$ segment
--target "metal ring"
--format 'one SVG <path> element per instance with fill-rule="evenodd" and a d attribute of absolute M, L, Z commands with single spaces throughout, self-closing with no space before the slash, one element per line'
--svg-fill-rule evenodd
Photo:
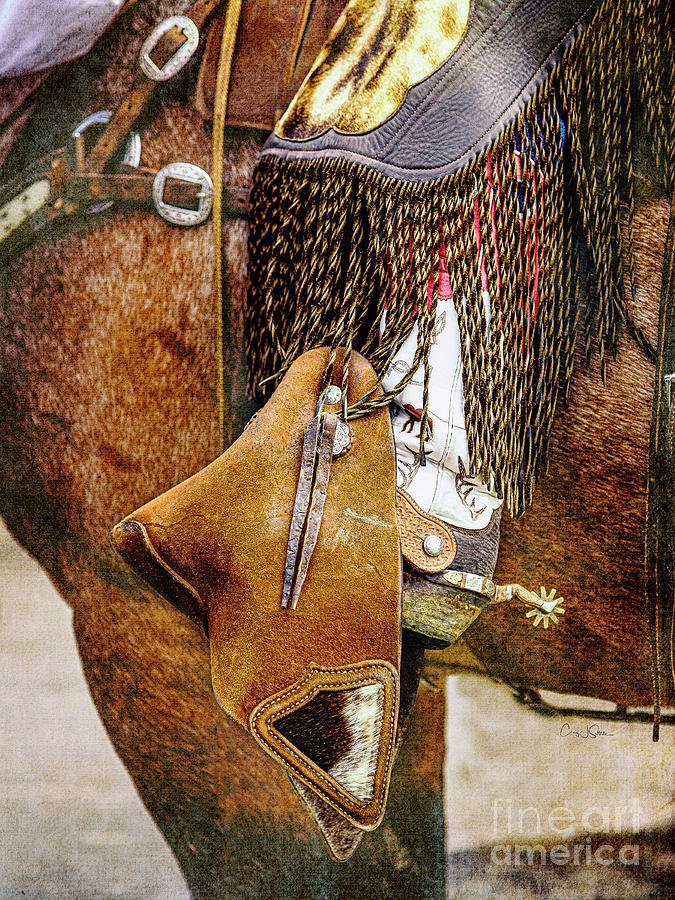
<path fill-rule="evenodd" d="M 97 125 L 108 125 L 113 115 L 111 110 L 104 109 L 94 112 L 81 121 L 72 132 L 71 137 L 75 138 L 80 136 L 91 127 Z M 135 168 L 139 166 L 141 157 L 142 147 L 140 135 L 137 131 L 132 131 L 127 138 L 125 146 L 125 151 L 123 159 L 124 164 Z"/>
<path fill-rule="evenodd" d="M 140 134 L 133 130 L 128 136 L 125 145 L 125 150 L 122 162 L 129 167 L 137 168 L 140 164 L 142 149 L 142 144 Z M 86 130 L 95 125 L 107 125 L 112 118 L 113 114 L 111 110 L 104 109 L 96 111 L 81 121 L 72 132 L 71 136 L 73 139 L 82 136 Z M 114 201 L 110 200 L 91 206 L 86 210 L 87 214 L 95 214 L 106 210 L 113 206 Z"/>
<path fill-rule="evenodd" d="M 99 124 L 108 124 L 112 116 L 112 111 L 108 110 L 98 110 L 89 115 L 78 124 L 71 134 L 73 138 L 81 136 L 82 134 L 92 126 Z"/>

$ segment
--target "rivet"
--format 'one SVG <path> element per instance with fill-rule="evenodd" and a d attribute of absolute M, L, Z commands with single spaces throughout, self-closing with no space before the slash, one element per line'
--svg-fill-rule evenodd
<path fill-rule="evenodd" d="M 339 403 L 342 397 L 342 392 L 340 388 L 336 385 L 330 385 L 326 390 L 324 396 L 324 402 L 328 405 L 333 405 Z"/>
<path fill-rule="evenodd" d="M 443 542 L 440 536 L 433 534 L 429 534 L 425 536 L 423 543 L 423 549 L 427 556 L 432 557 L 437 557 L 443 552 Z"/>
<path fill-rule="evenodd" d="M 59 198 L 55 200 L 53 205 L 54 209 L 58 210 L 62 208 L 64 203 L 63 198 Z"/>

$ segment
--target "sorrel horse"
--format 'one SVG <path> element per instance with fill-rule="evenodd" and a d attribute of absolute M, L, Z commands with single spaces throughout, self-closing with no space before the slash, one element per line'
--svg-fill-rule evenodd
<path fill-rule="evenodd" d="M 0 310 L 0 459 L 2 467 L 1 514 L 15 537 L 40 562 L 74 612 L 74 627 L 83 669 L 100 716 L 145 803 L 177 857 L 194 896 L 356 896 L 444 896 L 442 785 L 444 695 L 421 687 L 410 732 L 394 772 L 387 817 L 348 863 L 332 863 L 285 775 L 271 766 L 247 735 L 222 715 L 211 691 L 207 640 L 197 628 L 132 576 L 109 548 L 108 530 L 128 512 L 204 466 L 221 451 L 216 400 L 218 352 L 210 224 L 189 231 L 171 227 L 152 214 L 112 209 L 55 238 L 47 232 L 4 272 Z M 533 508 L 521 518 L 504 522 L 497 580 L 555 587 L 568 601 L 562 625 L 547 632 L 530 628 L 520 609 L 494 607 L 472 626 L 463 644 L 429 662 L 448 671 L 468 667 L 514 683 L 608 699 L 629 707 L 652 703 L 651 655 L 644 601 L 644 516 L 653 366 L 638 347 L 624 335 L 604 388 L 594 364 L 576 374 L 569 407 L 560 410 L 553 436 L 550 471 L 537 488 Z M 140 0 L 84 60 L 71 64 L 39 99 L 6 163 L 14 170 L 62 143 L 78 122 L 94 109 L 113 108 L 121 100 L 145 30 L 178 5 L 164 0 Z M 226 309 L 227 441 L 233 440 L 251 412 L 241 340 L 246 272 L 246 223 L 225 221 L 223 255 Z M 208 169 L 211 143 L 203 118 L 190 107 L 190 78 L 172 89 L 143 132 L 143 163 L 157 167 L 179 156 Z M 651 338 L 655 338 L 662 252 L 668 214 L 667 200 L 647 185 L 637 215 L 638 296 L 632 313 Z M 258 131 L 239 129 L 226 133 L 226 171 L 246 185 L 263 138 Z"/>

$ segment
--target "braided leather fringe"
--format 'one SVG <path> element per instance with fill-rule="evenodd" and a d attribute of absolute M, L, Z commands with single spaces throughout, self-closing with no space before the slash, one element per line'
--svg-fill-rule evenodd
<path fill-rule="evenodd" d="M 639 146 L 649 148 L 646 164 L 667 190 L 675 181 L 673 94 L 673 16 L 669 0 L 605 0 L 537 93 L 493 145 L 459 173 L 421 185 L 396 181 L 350 161 L 329 159 L 292 162 L 267 155 L 257 165 L 252 194 L 247 327 L 253 382 L 269 395 L 279 374 L 302 352 L 321 345 L 354 344 L 383 377 L 407 334 L 418 324 L 417 358 L 393 391 L 375 401 L 366 397 L 349 410 L 349 416 L 361 415 L 393 398 L 423 365 L 426 396 L 430 374 L 428 361 L 439 294 L 454 301 L 459 321 L 464 371 L 465 407 L 472 470 L 503 495 L 508 510 L 519 514 L 531 501 L 535 478 L 545 469 L 556 401 L 568 395 L 578 333 L 588 356 L 598 347 L 604 379 L 607 354 L 615 353 L 618 328 L 623 321 L 651 356 L 654 351 L 631 322 L 624 293 L 624 257 L 629 258 L 628 284 L 633 284 L 632 242 L 636 134 L 645 132 Z M 621 225 L 627 218 L 628 247 L 623 247 Z"/>

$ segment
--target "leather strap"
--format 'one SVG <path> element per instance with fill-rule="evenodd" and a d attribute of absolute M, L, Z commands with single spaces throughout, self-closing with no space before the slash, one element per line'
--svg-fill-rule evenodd
<path fill-rule="evenodd" d="M 650 635 L 652 647 L 654 699 L 653 741 L 658 741 L 661 716 L 660 711 L 663 695 L 661 676 L 662 669 L 668 667 L 671 679 L 671 690 L 675 690 L 675 668 L 673 662 L 673 630 L 675 606 L 675 199 L 674 195 L 665 249 L 660 303 L 657 366 L 656 370 L 650 450 L 646 532 L 646 591 L 650 620 Z"/>
<path fill-rule="evenodd" d="M 217 323 L 219 355 L 217 397 L 222 450 L 224 447 L 224 417 L 225 369 L 222 357 L 222 348 L 226 346 L 224 330 L 225 324 L 222 306 L 222 209 L 223 187 L 224 135 L 232 63 L 242 8 L 242 0 L 230 0 L 226 11 L 219 57 L 214 108 L 212 138 L 213 226 L 215 295 L 217 299 Z"/>
<path fill-rule="evenodd" d="M 396 513 L 402 552 L 404 559 L 417 570 L 430 574 L 442 572 L 451 565 L 457 553 L 457 541 L 450 527 L 445 523 L 425 511 L 401 488 L 396 489 Z"/>
<path fill-rule="evenodd" d="M 283 608 L 295 609 L 306 577 L 312 555 L 315 548 L 323 514 L 333 455 L 337 420 L 335 414 L 321 413 L 315 416 L 305 428 L 301 469 L 294 504 L 284 571 L 284 583 L 281 604 Z"/>
<path fill-rule="evenodd" d="M 0 196 L 0 269 L 41 230 L 59 220 L 82 212 L 99 210 L 102 204 L 114 202 L 149 208 L 157 207 L 155 192 L 157 172 L 151 169 L 129 167 L 119 174 L 101 174 L 85 171 L 72 171 L 67 148 L 61 148 L 39 164 L 29 169 L 21 180 L 12 183 Z M 164 180 L 160 200 L 176 209 L 190 211 L 198 208 L 203 188 L 202 184 L 189 178 L 167 176 Z M 246 217 L 249 191 L 237 185 L 222 185 L 223 195 L 221 203 L 222 214 L 228 218 Z M 34 190 L 45 184 L 37 203 L 31 208 L 26 207 Z M 167 218 L 166 213 L 160 209 L 160 214 Z"/>
<path fill-rule="evenodd" d="M 103 134 L 92 150 L 87 159 L 87 168 L 91 171 L 102 171 L 126 137 L 134 123 L 146 106 L 160 83 L 148 77 L 139 65 L 131 91 L 117 110 Z M 164 66 L 180 49 L 187 39 L 178 27 L 173 27 L 162 36 L 153 50 L 153 61 L 160 67 Z M 186 15 L 194 24 L 198 30 L 202 28 L 206 20 L 222 0 L 199 0 L 189 10 Z"/>
<path fill-rule="evenodd" d="M 154 173 L 128 174 L 101 174 L 84 173 L 75 177 L 68 191 L 68 198 L 85 204 L 89 201 L 125 201 L 141 205 L 153 205 L 153 192 Z M 185 190 L 183 197 L 186 204 L 190 203 L 187 192 L 191 189 L 195 196 L 200 186 L 184 182 Z"/>
<path fill-rule="evenodd" d="M 291 99 L 290 94 L 294 80 L 303 43 L 314 4 L 314 0 L 303 0 L 297 22 L 290 53 L 289 53 L 279 94 L 277 107 L 274 119 L 275 124 L 282 115 Z"/>

